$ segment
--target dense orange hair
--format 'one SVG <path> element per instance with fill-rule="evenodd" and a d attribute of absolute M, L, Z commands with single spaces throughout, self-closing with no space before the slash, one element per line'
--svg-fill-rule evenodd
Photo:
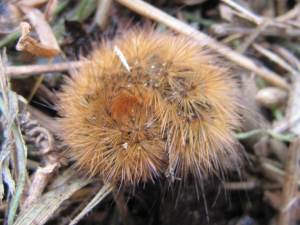
<path fill-rule="evenodd" d="M 157 33 L 152 31 L 134 30 L 111 42 L 105 42 L 91 54 L 88 64 L 82 67 L 76 75 L 67 81 L 60 95 L 59 111 L 61 116 L 59 122 L 61 129 L 61 137 L 70 148 L 69 153 L 74 160 L 78 168 L 90 176 L 98 176 L 105 181 L 117 184 L 133 185 L 155 179 L 164 174 L 185 178 L 190 173 L 197 177 L 202 177 L 225 169 L 223 159 L 228 158 L 237 160 L 239 155 L 233 136 L 233 130 L 239 127 L 239 106 L 237 82 L 227 68 L 216 60 L 214 55 L 210 53 L 197 43 L 182 36 L 176 36 L 169 33 Z M 119 52 L 113 51 L 116 46 Z"/>

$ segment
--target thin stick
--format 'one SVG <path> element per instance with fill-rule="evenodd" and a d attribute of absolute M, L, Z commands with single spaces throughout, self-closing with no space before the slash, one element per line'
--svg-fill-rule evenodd
<path fill-rule="evenodd" d="M 300 115 L 296 116 L 295 116 L 291 118 L 288 118 L 288 120 L 276 126 L 273 130 L 273 131 L 277 133 L 281 133 L 286 131 L 299 124 L 300 122 Z"/>
<path fill-rule="evenodd" d="M 42 196 L 42 194 L 46 187 L 50 178 L 52 177 L 53 173 L 58 166 L 58 163 L 50 163 L 43 167 L 38 167 L 35 172 L 33 176 L 33 180 L 28 191 L 28 195 L 24 202 L 23 207 L 23 209 L 29 207 Z"/>
<path fill-rule="evenodd" d="M 259 187 L 259 185 L 258 181 L 254 180 L 248 180 L 250 181 L 238 182 L 223 182 L 223 185 L 224 189 L 233 191 L 234 190 L 253 190 L 255 188 Z"/>
<path fill-rule="evenodd" d="M 262 78 L 274 85 L 287 90 L 289 89 L 289 85 L 285 80 L 275 73 L 271 71 L 266 68 L 256 64 L 249 58 L 245 56 L 240 54 L 226 46 L 220 43 L 206 34 L 199 31 L 193 28 L 187 24 L 175 18 L 145 2 L 140 0 L 115 0 L 123 5 L 140 14 L 156 21 L 162 23 L 178 32 L 189 36 L 203 43 L 228 59 L 245 68 L 253 72 Z"/>
<path fill-rule="evenodd" d="M 264 19 L 259 16 L 255 14 L 249 10 L 241 6 L 235 2 L 231 0 L 223 0 L 221 1 L 225 3 L 229 6 L 240 12 L 251 21 L 258 25 L 262 23 Z"/>
<path fill-rule="evenodd" d="M 242 44 L 238 47 L 237 51 L 242 54 L 244 53 L 255 40 L 269 25 L 269 20 L 265 20 L 255 28 L 253 32 L 248 36 L 247 36 Z"/>
<path fill-rule="evenodd" d="M 265 56 L 270 60 L 274 62 L 289 72 L 293 74 L 296 74 L 297 72 L 294 68 L 289 65 L 286 61 L 279 56 L 273 52 L 265 48 L 261 45 L 254 43 L 253 45 L 254 49 L 260 53 Z"/>
<path fill-rule="evenodd" d="M 37 79 L 35 82 L 35 83 L 31 91 L 29 97 L 28 95 L 28 100 L 29 104 L 36 93 L 42 83 L 44 79 L 44 74 L 41 74 Z M 48 64 L 51 64 L 53 60 L 51 59 L 49 59 L 48 62 Z M 50 2 L 49 0 L 48 4 Z"/>
<path fill-rule="evenodd" d="M 275 52 L 276 52 L 292 65 L 293 67 L 297 69 L 297 71 L 300 71 L 300 61 L 295 55 L 285 48 L 278 45 L 273 46 L 273 48 Z"/>
<path fill-rule="evenodd" d="M 44 73 L 54 72 L 58 72 L 67 71 L 71 69 L 76 69 L 80 67 L 84 62 L 80 61 L 72 61 L 65 63 L 61 63 L 46 65 L 36 65 L 16 66 L 7 66 L 6 69 L 6 73 L 12 78 L 24 78 L 25 76 Z"/>
<path fill-rule="evenodd" d="M 106 184 L 102 186 L 102 187 L 94 197 L 86 206 L 77 216 L 73 219 L 72 220 L 69 224 L 70 225 L 74 225 L 76 224 L 88 213 L 99 203 L 109 194 L 110 194 L 112 190 L 112 186 L 110 184 Z"/>
<path fill-rule="evenodd" d="M 254 27 L 244 27 L 240 25 L 235 24 L 223 23 L 219 23 L 211 26 L 210 31 L 211 29 L 212 33 L 218 36 L 225 36 L 234 34 L 245 35 L 250 35 L 254 32 L 256 28 Z M 299 37 L 300 33 L 299 29 L 290 28 L 288 29 L 276 26 L 272 26 L 273 21 L 271 20 L 267 20 L 271 23 L 268 24 L 269 29 L 266 29 L 262 30 L 261 35 L 264 36 L 273 36 L 278 37 L 278 33 L 282 34 L 281 35 L 281 38 L 283 38 L 287 39 L 291 37 Z M 291 23 L 293 21 L 287 21 L 287 23 Z"/>
<path fill-rule="evenodd" d="M 291 218 L 290 209 L 298 189 L 297 179 L 299 174 L 299 165 L 298 167 L 300 153 L 299 155 L 299 152 L 300 138 L 297 138 L 293 144 L 292 142 L 292 144 L 288 151 L 286 169 L 286 174 L 284 180 L 283 187 L 282 202 L 282 206 L 278 219 L 278 225 L 280 225 L 295 224 L 291 220 Z"/>
<path fill-rule="evenodd" d="M 276 19 L 278 22 L 282 22 L 292 19 L 297 16 L 299 15 L 300 9 L 300 3 L 298 3 L 294 8 L 284 14 L 277 17 Z"/>
<path fill-rule="evenodd" d="M 94 23 L 98 24 L 102 30 L 106 30 L 105 29 L 107 26 L 109 18 L 109 13 L 111 8 L 112 2 L 112 0 L 98 0 L 98 4 L 97 9 L 94 20 Z"/>
<path fill-rule="evenodd" d="M 291 16 L 296 16 L 298 12 L 294 12 L 299 8 L 295 7 L 295 10 L 290 10 L 292 11 L 288 12 L 290 14 L 284 14 L 283 17 L 280 16 L 274 19 L 269 18 L 258 15 L 253 12 L 249 9 L 246 8 L 232 0 L 223 0 L 221 1 L 225 3 L 229 6 L 236 11 L 233 12 L 238 16 L 254 23 L 257 25 L 259 25 L 264 22 L 262 21 L 269 20 L 270 22 L 269 26 L 270 25 L 271 25 L 275 27 L 286 28 L 287 26 L 287 24 L 282 22 L 284 22 L 284 21 L 291 18 Z M 282 3 L 282 0 L 278 0 L 281 1 Z M 285 1 L 284 4 L 286 4 Z"/>
<path fill-rule="evenodd" d="M 41 74 L 37 79 L 31 91 L 29 96 L 28 97 L 27 101 L 30 102 L 31 102 L 32 99 L 36 93 L 38 89 L 42 83 L 44 79 L 44 74 Z"/>

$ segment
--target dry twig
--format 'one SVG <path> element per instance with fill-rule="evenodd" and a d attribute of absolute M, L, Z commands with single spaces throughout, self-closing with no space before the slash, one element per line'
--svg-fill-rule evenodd
<path fill-rule="evenodd" d="M 232 0 L 222 0 L 222 2 L 226 3 L 228 5 L 238 11 L 242 17 L 246 18 L 250 21 L 254 22 L 257 26 L 258 25 L 262 23 L 264 19 L 261 17 L 255 14 L 249 10 L 243 7 L 234 1 Z"/>
<path fill-rule="evenodd" d="M 273 52 L 263 47 L 262 45 L 254 43 L 253 46 L 257 51 L 268 58 L 272 61 L 276 63 L 283 68 L 289 72 L 293 74 L 297 73 L 297 71 L 292 67 L 283 59 L 279 56 L 277 55 Z"/>
<path fill-rule="evenodd" d="M 33 179 L 28 192 L 28 196 L 25 201 L 23 205 L 23 209 L 30 207 L 34 202 L 40 198 L 45 188 L 48 183 L 48 181 L 57 167 L 58 165 L 58 163 L 54 163 L 52 164 L 48 164 L 44 167 L 38 167 L 33 176 Z"/>
<path fill-rule="evenodd" d="M 61 72 L 79 68 L 82 64 L 87 62 L 77 61 L 69 61 L 71 62 L 53 64 L 43 65 L 36 65 L 16 66 L 8 66 L 6 70 L 8 75 L 13 78 L 23 78 L 27 76 L 32 75 L 44 73 L 57 72 Z"/>
<path fill-rule="evenodd" d="M 253 72 L 262 78 L 276 86 L 288 90 L 289 86 L 287 82 L 282 78 L 275 73 L 262 66 L 258 65 L 249 58 L 245 56 L 240 54 L 226 46 L 221 44 L 217 41 L 205 34 L 193 28 L 187 24 L 173 17 L 151 5 L 143 1 L 139 0 L 116 0 L 121 4 L 144 16 L 148 17 L 158 22 L 160 22 L 173 29 L 180 33 L 187 35 L 205 44 L 210 48 L 219 53 L 228 59 L 245 68 Z"/>
<path fill-rule="evenodd" d="M 58 0 L 49 0 L 46 6 L 45 13 L 45 17 L 46 21 L 50 22 L 50 20 L 51 22 L 54 16 L 55 10 L 58 4 Z"/>
<path fill-rule="evenodd" d="M 294 201 L 293 201 L 296 197 L 296 195 L 298 188 L 297 180 L 299 175 L 299 170 L 300 148 L 299 150 L 300 142 L 300 138 L 297 138 L 291 145 L 291 146 L 288 151 L 288 156 L 286 166 L 286 174 L 284 180 L 283 186 L 282 205 L 279 216 L 278 220 L 278 224 L 281 225 L 294 224 L 295 222 L 296 221 L 291 221 L 290 216 L 290 209 L 293 205 Z"/>
<path fill-rule="evenodd" d="M 105 29 L 108 23 L 109 15 L 110 10 L 112 5 L 112 0 L 98 0 L 98 4 L 97 9 L 94 20 L 94 23 L 98 24 L 102 30 L 106 30 Z"/>

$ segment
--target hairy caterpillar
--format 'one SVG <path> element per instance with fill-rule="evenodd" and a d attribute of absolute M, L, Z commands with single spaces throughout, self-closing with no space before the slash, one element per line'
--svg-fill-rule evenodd
<path fill-rule="evenodd" d="M 59 120 L 62 140 L 69 146 L 69 155 L 73 158 L 78 169 L 89 176 L 98 177 L 113 184 L 132 185 L 156 179 L 165 174 L 183 178 L 190 174 L 196 177 L 204 177 L 211 174 L 226 170 L 227 164 L 222 161 L 227 158 L 236 162 L 239 158 L 239 151 L 235 148 L 236 142 L 232 134 L 234 130 L 240 127 L 239 115 L 240 109 L 238 96 L 239 92 L 237 82 L 227 68 L 200 44 L 182 36 L 177 36 L 170 33 L 159 33 L 152 31 L 135 29 L 112 41 L 103 42 L 90 56 L 89 63 L 82 67 L 75 76 L 68 80 L 59 94 L 59 112 L 61 116 Z"/>

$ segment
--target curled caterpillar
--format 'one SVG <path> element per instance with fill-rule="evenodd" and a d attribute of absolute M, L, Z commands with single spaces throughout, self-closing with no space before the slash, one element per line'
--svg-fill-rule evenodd
<path fill-rule="evenodd" d="M 113 41 L 105 41 L 91 55 L 88 63 L 81 68 L 75 76 L 67 80 L 59 96 L 59 106 L 61 134 L 62 139 L 69 147 L 68 154 L 73 158 L 78 169 L 89 176 L 97 177 L 114 184 L 135 185 L 141 182 L 153 181 L 164 174 L 168 174 L 185 179 L 189 173 L 199 178 L 226 170 L 227 165 L 223 160 L 227 158 L 236 162 L 240 155 L 232 132 L 240 126 L 239 114 L 240 110 L 239 101 L 239 90 L 237 82 L 229 71 L 227 67 L 217 62 L 215 55 L 210 53 L 200 44 L 182 36 L 176 36 L 170 33 L 158 33 L 153 31 L 139 30 L 132 30 Z"/>

